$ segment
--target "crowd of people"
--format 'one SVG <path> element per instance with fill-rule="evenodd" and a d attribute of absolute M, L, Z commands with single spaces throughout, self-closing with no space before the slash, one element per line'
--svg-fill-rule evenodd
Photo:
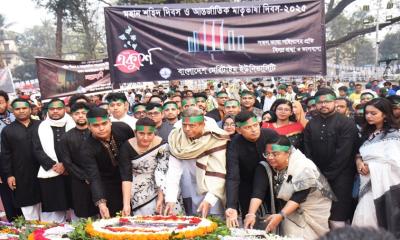
<path fill-rule="evenodd" d="M 22 214 L 28 220 L 63 222 L 80 218 L 94 217 L 109 218 L 120 213 L 124 216 L 161 214 L 212 215 L 224 219 L 229 227 L 257 228 L 283 235 L 314 239 L 322 236 L 329 231 L 350 225 L 385 229 L 400 237 L 400 131 L 400 96 L 397 86 L 375 80 L 364 85 L 352 83 L 346 85 L 338 80 L 332 83 L 326 82 L 279 83 L 275 86 L 264 83 L 242 82 L 237 85 L 222 82 L 217 85 L 209 84 L 206 89 L 191 89 L 172 85 L 167 91 L 162 85 L 140 91 L 133 89 L 126 92 L 111 92 L 103 96 L 78 94 L 64 99 L 54 98 L 43 104 L 24 95 L 10 101 L 8 94 L 0 90 L 1 172 L 0 195 L 9 221 Z"/>

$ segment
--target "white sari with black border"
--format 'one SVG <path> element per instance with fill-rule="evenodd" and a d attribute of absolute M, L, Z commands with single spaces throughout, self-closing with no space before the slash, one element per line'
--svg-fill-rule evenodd
<path fill-rule="evenodd" d="M 366 176 L 361 176 L 361 182 L 359 200 L 353 219 L 353 226 L 364 226 L 381 227 L 386 229 L 395 234 L 396 237 L 400 238 L 400 131 L 394 129 L 385 135 L 381 132 L 374 134 L 367 140 L 363 144 L 360 149 L 360 154 L 364 162 L 368 165 L 370 174 Z"/>

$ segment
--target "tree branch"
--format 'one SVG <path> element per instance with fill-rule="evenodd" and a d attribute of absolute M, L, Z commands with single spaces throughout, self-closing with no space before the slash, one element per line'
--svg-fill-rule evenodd
<path fill-rule="evenodd" d="M 99 0 L 99 1 L 104 3 L 105 4 L 109 6 L 112 6 L 112 4 L 104 0 Z"/>
<path fill-rule="evenodd" d="M 328 12 L 333 9 L 333 8 L 335 1 L 336 0 L 330 0 L 329 4 L 328 5 Z"/>
<path fill-rule="evenodd" d="M 327 23 L 334 19 L 337 16 L 342 13 L 345 8 L 353 2 L 357 0 L 341 0 L 335 7 L 330 10 L 328 10 L 325 16 L 325 23 Z M 332 4 L 332 0 L 329 5 L 330 6 L 331 2 Z"/>
<path fill-rule="evenodd" d="M 358 36 L 367 34 L 375 31 L 376 30 L 376 26 L 371 26 L 371 27 L 360 29 L 353 31 L 342 37 L 338 39 L 330 41 L 327 41 L 326 46 L 327 50 L 328 49 L 339 46 L 340 45 L 345 42 L 350 40 Z M 397 22 L 400 22 L 400 16 L 393 18 L 388 22 L 382 23 L 379 26 L 379 30 L 380 30 Z"/>

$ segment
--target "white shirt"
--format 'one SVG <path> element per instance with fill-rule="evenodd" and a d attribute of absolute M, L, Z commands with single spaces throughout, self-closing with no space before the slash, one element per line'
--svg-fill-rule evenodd
<path fill-rule="evenodd" d="M 191 212 L 196 213 L 198 208 L 203 200 L 208 202 L 212 206 L 210 210 L 211 214 L 223 214 L 223 208 L 220 200 L 213 194 L 209 192 L 203 195 L 197 194 L 196 171 L 196 160 L 180 160 L 170 155 L 168 169 L 166 177 L 166 181 L 165 202 L 176 202 L 178 197 L 179 189 L 181 189 L 183 198 L 192 198 L 192 204 L 193 208 Z"/>
<path fill-rule="evenodd" d="M 132 129 L 133 130 L 135 130 L 136 124 L 137 119 L 133 117 L 126 114 L 125 115 L 125 116 L 120 119 L 117 119 L 112 116 L 110 116 L 111 123 L 112 122 L 123 122 L 129 125 Z"/>
<path fill-rule="evenodd" d="M 268 111 L 269 111 L 273 103 L 275 102 L 276 98 L 275 96 L 270 97 L 272 98 L 265 97 L 264 99 L 263 112 Z"/>

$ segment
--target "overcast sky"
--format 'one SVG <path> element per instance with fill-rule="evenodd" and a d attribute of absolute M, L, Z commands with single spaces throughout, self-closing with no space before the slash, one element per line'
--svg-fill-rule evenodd
<path fill-rule="evenodd" d="M 36 7 L 35 3 L 31 0 L 0 0 L 0 12 L 6 19 L 6 23 L 14 23 L 8 29 L 17 32 L 23 32 L 25 28 L 30 28 L 36 25 L 40 25 L 43 20 L 51 20 L 55 18 L 44 9 Z"/>
<path fill-rule="evenodd" d="M 10 30 L 21 33 L 27 28 L 30 28 L 36 25 L 40 25 L 43 20 L 55 20 L 53 14 L 49 13 L 43 8 L 38 8 L 32 0 L 0 0 L 0 13 L 4 15 L 7 23 L 13 23 L 9 28 Z M 376 8 L 376 4 L 378 0 L 358 0 L 351 4 L 346 9 L 346 13 L 350 14 L 369 2 L 371 5 L 371 13 L 375 16 Z M 386 12 L 393 15 L 393 17 L 398 15 L 399 9 L 394 9 L 391 11 L 386 11 L 386 4 L 388 0 L 382 0 L 382 6 Z M 392 29 L 387 28 L 380 33 L 381 37 L 392 30 L 393 31 L 399 29 L 399 24 L 397 24 L 391 28 Z M 370 38 L 376 35 L 369 34 Z M 384 17 L 383 15 L 381 21 Z"/>

